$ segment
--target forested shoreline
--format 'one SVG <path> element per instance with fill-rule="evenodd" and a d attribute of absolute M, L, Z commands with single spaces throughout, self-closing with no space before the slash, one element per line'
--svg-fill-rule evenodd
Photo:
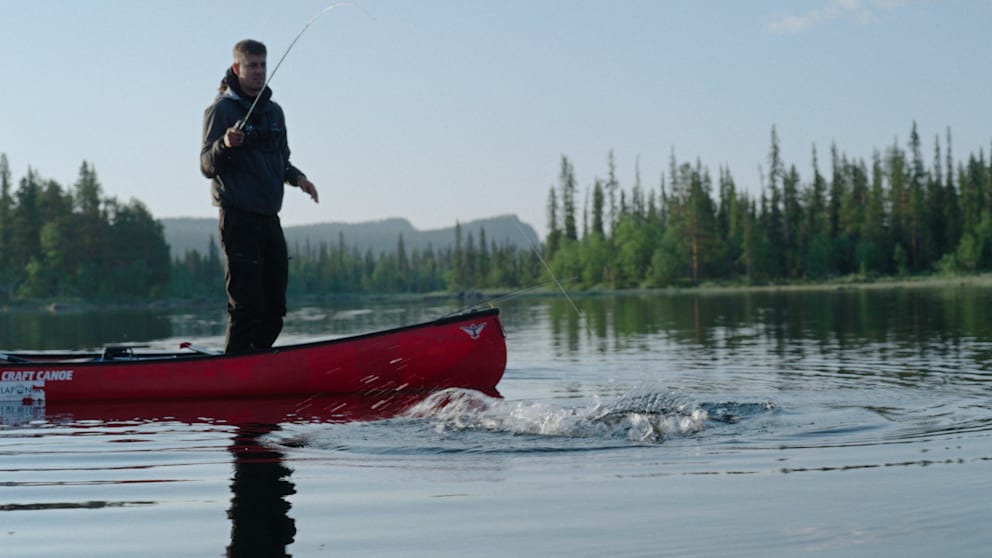
<path fill-rule="evenodd" d="M 817 281 L 846 275 L 865 279 L 927 273 L 979 273 L 992 269 L 992 169 L 981 150 L 961 161 L 954 161 L 950 129 L 943 140 L 936 135 L 929 168 L 915 122 L 905 149 L 897 142 L 883 151 L 875 150 L 869 161 L 844 154 L 836 145 L 831 146 L 826 170 L 821 170 L 818 150 L 813 146 L 808 177 L 804 181 L 797 166 L 782 161 L 776 129 L 772 128 L 766 174 L 757 197 L 738 188 L 729 170 L 720 168 L 715 178 L 701 163 L 677 162 L 673 154 L 657 190 L 643 187 L 638 176 L 629 192 L 618 185 L 612 151 L 608 157 L 606 178 L 596 178 L 580 212 L 578 208 L 577 178 L 568 157 L 561 157 L 559 182 L 548 194 L 549 235 L 544 249 L 557 276 L 578 277 L 582 288 L 624 288 L 698 284 L 704 281 L 730 281 L 748 285 L 787 281 Z"/>
<path fill-rule="evenodd" d="M 638 168 L 630 188 L 619 184 L 613 151 L 605 157 L 605 177 L 596 177 L 580 196 L 578 177 L 568 157 L 562 154 L 558 183 L 550 187 L 547 204 L 549 233 L 543 244 L 530 250 L 487 240 L 484 228 L 477 237 L 456 227 L 451 248 L 407 250 L 400 234 L 394 250 L 377 254 L 350 246 L 344 237 L 291 247 L 290 295 L 381 293 L 423 293 L 521 289 L 550 284 L 552 274 L 572 290 L 620 290 L 720 283 L 746 286 L 822 281 L 846 277 L 858 280 L 925 274 L 981 273 L 992 270 L 992 166 L 981 150 L 959 161 L 953 157 L 951 132 L 935 136 L 930 156 L 926 156 L 915 122 L 904 147 L 896 143 L 865 158 L 849 156 L 832 144 L 825 163 L 813 145 L 810 168 L 805 173 L 782 159 L 776 128 L 772 128 L 767 166 L 759 188 L 739 188 L 728 169 L 720 167 L 715 176 L 700 162 L 678 162 L 673 154 L 656 188 L 643 185 Z M 184 299 L 223 296 L 223 260 L 212 242 L 204 253 L 194 250 L 172 260 L 160 224 L 138 199 L 123 203 L 104 195 L 93 164 L 82 162 L 77 181 L 68 189 L 30 169 L 15 187 L 5 154 L 0 156 L 0 305 L 36 300 L 83 301 Z"/>
<path fill-rule="evenodd" d="M 161 225 L 141 202 L 136 200 L 123 203 L 114 198 L 104 197 L 94 167 L 85 161 L 81 165 L 77 182 L 68 191 L 55 181 L 44 179 L 32 168 L 14 191 L 6 154 L 0 154 L 0 303 L 37 299 L 82 300 L 151 297 L 163 296 L 168 286 L 170 266 L 168 247 L 163 238 Z"/>

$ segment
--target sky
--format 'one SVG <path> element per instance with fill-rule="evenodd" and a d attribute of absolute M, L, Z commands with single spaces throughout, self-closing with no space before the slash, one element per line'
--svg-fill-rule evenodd
<path fill-rule="evenodd" d="M 306 29 L 269 83 L 285 112 L 293 162 L 319 187 L 320 203 L 289 187 L 281 216 L 284 225 L 330 222 L 356 223 L 403 216 L 421 230 L 513 213 L 546 235 L 548 190 L 557 183 L 562 155 L 573 164 L 582 200 L 596 179 L 607 176 L 607 153 L 614 151 L 620 185 L 629 192 L 639 171 L 642 188 L 658 190 L 673 153 L 679 162 L 698 160 L 713 173 L 728 167 L 740 189 L 760 193 L 762 167 L 767 167 L 771 127 L 776 127 L 783 159 L 808 180 L 814 146 L 825 169 L 831 144 L 850 157 L 870 160 L 874 150 L 905 144 L 916 121 L 929 163 L 936 140 L 951 129 L 955 157 L 989 152 L 992 135 L 987 27 L 992 18 L 992 2 L 981 0 L 361 0 L 329 10 Z M 214 217 L 207 180 L 198 172 L 203 110 L 212 102 L 236 41 L 250 37 L 268 44 L 270 73 L 295 36 L 331 2 L 327 0 L 260 1 L 170 0 L 0 0 L 0 153 L 6 154 L 16 186 L 30 168 L 70 189 L 84 160 L 94 165 L 106 196 L 141 200 L 155 217 Z"/>

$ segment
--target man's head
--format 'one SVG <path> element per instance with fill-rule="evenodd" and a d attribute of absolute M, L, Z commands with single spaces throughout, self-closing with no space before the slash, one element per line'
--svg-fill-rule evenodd
<path fill-rule="evenodd" d="M 232 66 L 234 73 L 238 76 L 241 89 L 248 95 L 253 97 L 258 95 L 264 87 L 266 78 L 266 62 L 267 50 L 263 43 L 249 39 L 237 43 L 233 50 L 234 62 Z"/>

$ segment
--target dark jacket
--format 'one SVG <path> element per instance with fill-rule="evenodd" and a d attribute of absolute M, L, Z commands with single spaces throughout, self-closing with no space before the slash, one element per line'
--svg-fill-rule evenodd
<path fill-rule="evenodd" d="M 222 84 L 220 92 L 211 106 L 205 110 L 200 164 L 203 175 L 211 179 L 213 205 L 225 208 L 234 208 L 258 214 L 275 215 L 281 210 L 285 182 L 295 185 L 302 172 L 291 164 L 284 115 L 280 106 L 271 100 L 272 90 L 266 87 L 243 130 L 246 134 L 244 144 L 235 148 L 224 147 L 223 140 L 226 130 L 245 117 L 253 100 L 240 93 L 236 77 L 230 69 Z"/>

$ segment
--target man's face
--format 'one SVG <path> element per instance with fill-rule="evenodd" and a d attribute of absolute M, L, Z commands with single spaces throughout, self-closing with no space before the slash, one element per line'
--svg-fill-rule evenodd
<path fill-rule="evenodd" d="M 245 93 L 251 96 L 255 96 L 260 93 L 264 86 L 266 78 L 266 55 L 248 55 L 245 59 L 240 62 L 234 64 L 233 68 L 239 79 L 240 86 Z"/>

